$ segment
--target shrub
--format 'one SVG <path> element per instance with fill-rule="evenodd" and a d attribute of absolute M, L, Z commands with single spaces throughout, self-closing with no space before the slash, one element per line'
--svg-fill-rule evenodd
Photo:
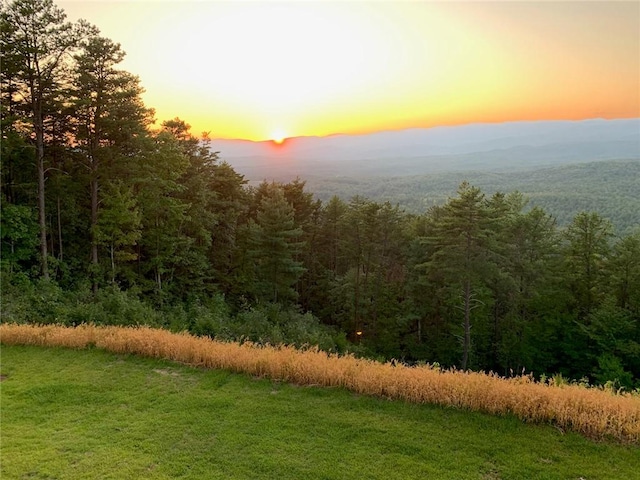
<path fill-rule="evenodd" d="M 598 357 L 598 368 L 595 374 L 596 380 L 601 384 L 610 385 L 614 388 L 618 388 L 633 389 L 633 377 L 632 373 L 625 370 L 619 358 L 610 353 L 605 353 Z"/>
<path fill-rule="evenodd" d="M 138 325 L 161 326 L 159 314 L 132 293 L 121 290 L 114 286 L 109 286 L 101 289 L 94 295 L 88 284 L 82 285 L 74 291 L 64 291 L 55 281 L 39 280 L 32 281 L 19 274 L 2 274 L 2 318 L 3 322 L 22 323 L 33 323 L 35 318 L 40 323 L 74 326 L 86 323 L 92 323 L 100 325 Z"/>
<path fill-rule="evenodd" d="M 321 324 L 319 320 L 310 313 L 303 313 L 292 307 L 285 307 L 277 303 L 265 303 L 252 307 L 248 310 L 239 313 L 234 319 L 230 337 L 224 339 L 229 340 L 238 340 L 242 339 L 261 344 L 289 344 L 298 346 L 309 345 L 315 345 L 326 351 L 345 351 L 347 345 L 346 336 L 335 333 L 328 327 Z"/>

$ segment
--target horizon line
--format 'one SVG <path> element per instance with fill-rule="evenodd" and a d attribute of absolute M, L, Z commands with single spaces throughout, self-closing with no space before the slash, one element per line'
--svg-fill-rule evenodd
<path fill-rule="evenodd" d="M 317 138 L 317 139 L 341 136 L 363 136 L 381 133 L 406 131 L 415 130 L 430 130 L 440 128 L 452 128 L 476 125 L 494 125 L 505 124 L 528 123 L 575 123 L 591 121 L 599 121 L 640 120 L 640 115 L 636 116 L 624 116 L 611 118 L 603 117 L 590 117 L 579 119 L 557 119 L 535 120 L 485 121 L 447 124 L 428 126 L 420 126 L 401 128 L 393 128 L 364 132 L 350 133 L 338 132 L 325 135 L 304 135 L 284 137 L 282 143 L 282 147 L 291 140 L 296 139 Z M 222 141 L 245 142 L 257 144 L 264 143 L 275 143 L 273 139 L 267 138 L 260 140 L 254 140 L 236 137 L 211 137 L 209 141 Z M 204 140 L 204 136 L 197 136 L 200 140 Z"/>

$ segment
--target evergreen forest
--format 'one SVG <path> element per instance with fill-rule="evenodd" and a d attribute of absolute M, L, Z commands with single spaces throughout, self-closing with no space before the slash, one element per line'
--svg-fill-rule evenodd
<path fill-rule="evenodd" d="M 453 196 L 418 213 L 356 195 L 346 201 L 335 196 L 322 201 L 306 188 L 304 179 L 251 185 L 209 147 L 209 135 L 191 132 L 187 119 L 156 119 L 153 109 L 143 103 L 141 79 L 119 67 L 126 54 L 119 45 L 85 22 L 70 23 L 52 0 L 15 0 L 1 7 L 2 94 L 1 245 L 2 322 L 78 324 L 149 325 L 227 340 L 318 346 L 323 349 L 412 364 L 423 363 L 509 375 L 532 372 L 537 377 L 553 375 L 626 389 L 640 388 L 640 222 L 618 233 L 609 219 L 597 211 L 582 211 L 559 226 L 553 210 L 532 204 L 518 191 L 487 193 L 465 181 Z"/>

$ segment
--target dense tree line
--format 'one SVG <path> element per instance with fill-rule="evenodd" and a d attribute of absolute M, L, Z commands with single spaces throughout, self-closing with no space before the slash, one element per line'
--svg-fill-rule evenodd
<path fill-rule="evenodd" d="M 640 375 L 640 231 L 617 238 L 609 221 L 594 212 L 580 212 L 566 228 L 559 229 L 553 216 L 539 207 L 527 208 L 527 200 L 517 193 L 485 195 L 479 188 L 463 182 L 454 198 L 421 214 L 409 214 L 394 205 L 356 196 L 347 202 L 335 197 L 323 203 L 306 190 L 304 181 L 262 183 L 254 188 L 206 146 L 209 142 L 193 135 L 187 122 L 176 118 L 155 125 L 154 112 L 143 104 L 140 79 L 118 67 L 124 56 L 121 47 L 85 23 L 70 24 L 50 0 L 16 0 L 2 8 L 2 321 L 144 323 L 231 339 L 318 344 L 327 349 L 352 349 L 371 356 L 507 373 L 533 372 L 538 375 L 555 373 L 634 388 Z"/>

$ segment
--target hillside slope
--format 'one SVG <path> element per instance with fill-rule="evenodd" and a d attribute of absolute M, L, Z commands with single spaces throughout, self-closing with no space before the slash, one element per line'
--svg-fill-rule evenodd
<path fill-rule="evenodd" d="M 340 389 L 304 388 L 221 371 L 191 368 L 167 361 L 113 354 L 98 350 L 74 350 L 33 347 L 2 346 L 2 432 L 0 477 L 5 478 L 30 478 L 265 479 L 401 479 L 436 478 L 440 479 L 533 478 L 557 479 L 578 478 L 632 479 L 640 467 L 637 447 L 591 441 L 571 432 L 563 433 L 551 427 L 527 425 L 517 420 L 423 405 L 414 405 L 361 396 Z"/>

